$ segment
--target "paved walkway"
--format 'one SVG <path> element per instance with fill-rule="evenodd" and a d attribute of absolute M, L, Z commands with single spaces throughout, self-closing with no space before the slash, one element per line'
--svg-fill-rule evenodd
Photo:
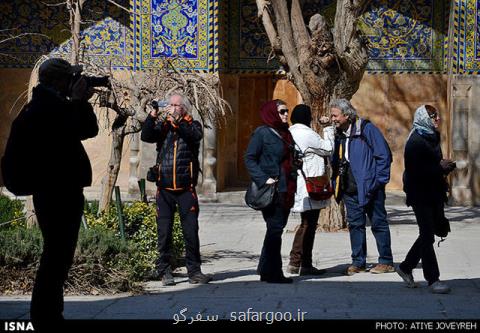
<path fill-rule="evenodd" d="M 66 296 L 65 315 L 67 319 L 187 319 L 198 314 L 228 320 L 248 315 L 253 316 L 252 311 L 277 312 L 283 315 L 287 312 L 296 319 L 303 314 L 304 319 L 466 319 L 480 319 L 480 208 L 450 207 L 446 214 L 450 218 L 452 232 L 440 247 L 435 246 L 439 261 L 441 276 L 453 289 L 450 295 L 435 295 L 428 292 L 420 267 L 414 271 L 415 279 L 422 282 L 420 288 L 407 289 L 396 273 L 378 275 L 362 273 L 349 277 L 342 274 L 350 260 L 349 236 L 347 232 L 327 233 L 317 233 L 314 250 L 314 266 L 327 269 L 327 274 L 320 277 L 295 277 L 292 285 L 268 284 L 260 281 L 255 271 L 266 227 L 260 213 L 238 205 L 218 204 L 202 204 L 201 209 L 200 234 L 204 273 L 214 273 L 214 281 L 207 285 L 189 285 L 184 272 L 179 272 L 176 277 L 178 284 L 172 287 L 164 287 L 157 281 L 147 282 L 145 294 L 139 295 L 124 294 L 112 296 Z M 411 210 L 401 206 L 388 206 L 388 210 L 391 227 L 393 256 L 396 263 L 400 262 L 417 236 L 417 229 Z M 0 319 L 28 319 L 29 297 L 0 297 Z M 283 237 L 282 255 L 286 266 L 293 237 L 293 231 L 299 220 L 299 215 L 292 214 Z M 367 229 L 367 238 L 369 251 L 368 262 L 374 265 L 377 253 L 372 233 Z"/>

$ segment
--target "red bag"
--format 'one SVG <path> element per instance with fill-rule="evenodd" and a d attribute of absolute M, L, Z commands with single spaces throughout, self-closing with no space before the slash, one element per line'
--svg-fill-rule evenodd
<path fill-rule="evenodd" d="M 309 197 L 314 200 L 326 200 L 330 198 L 334 193 L 332 185 L 328 175 L 322 175 L 324 176 L 310 177 L 305 177 L 306 186 Z"/>

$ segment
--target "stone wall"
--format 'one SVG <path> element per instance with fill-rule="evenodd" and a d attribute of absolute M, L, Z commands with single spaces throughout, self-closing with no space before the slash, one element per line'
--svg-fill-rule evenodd
<path fill-rule="evenodd" d="M 476 76 L 459 76 L 454 78 L 453 83 L 451 116 L 452 118 L 452 137 L 451 144 L 452 158 L 457 161 L 457 170 L 453 173 L 451 178 L 453 203 L 465 205 L 480 205 L 480 107 L 475 98 L 480 95 L 480 77 Z"/>

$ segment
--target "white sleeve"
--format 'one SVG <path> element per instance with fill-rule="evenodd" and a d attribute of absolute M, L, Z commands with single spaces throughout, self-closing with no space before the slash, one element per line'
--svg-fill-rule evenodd
<path fill-rule="evenodd" d="M 323 156 L 330 156 L 333 150 L 334 144 L 334 126 L 330 126 L 323 129 L 323 133 L 324 139 L 317 133 L 312 130 L 312 134 L 309 141 L 309 145 L 305 151 L 305 153 L 309 153 L 309 152 L 317 154 Z"/>

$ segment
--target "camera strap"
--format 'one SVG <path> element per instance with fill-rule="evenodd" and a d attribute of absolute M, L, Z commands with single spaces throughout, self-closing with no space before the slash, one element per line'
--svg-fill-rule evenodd
<path fill-rule="evenodd" d="M 292 136 L 293 145 L 291 145 L 284 139 L 281 136 L 276 130 L 272 128 L 267 126 L 269 130 L 270 130 L 285 143 L 292 149 L 296 149 L 295 146 L 298 148 L 298 151 L 302 152 L 300 148 L 293 138 Z"/>

